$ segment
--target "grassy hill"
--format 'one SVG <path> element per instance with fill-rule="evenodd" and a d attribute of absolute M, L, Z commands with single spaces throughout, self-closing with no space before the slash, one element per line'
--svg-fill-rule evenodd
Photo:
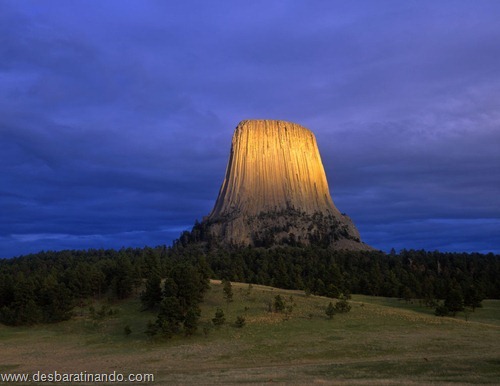
<path fill-rule="evenodd" d="M 202 316 L 199 330 L 192 338 L 176 337 L 170 340 L 151 340 L 144 332 L 148 320 L 154 320 L 155 314 L 141 311 L 138 297 L 122 302 L 92 304 L 98 313 L 104 304 L 105 317 L 93 318 L 88 306 L 77 308 L 73 319 L 59 324 L 28 327 L 7 327 L 0 324 L 0 373 L 68 372 L 111 373 L 154 373 L 156 384 L 258 384 L 262 383 L 289 384 L 323 383 L 330 384 L 425 384 L 436 382 L 463 384 L 497 384 L 500 376 L 500 300 L 485 300 L 482 308 L 468 315 L 460 314 L 455 318 L 441 318 L 433 315 L 433 310 L 395 299 L 354 295 L 351 301 L 352 309 L 350 313 L 334 315 L 331 320 L 326 317 L 325 308 L 332 299 L 306 295 L 301 291 L 291 291 L 256 285 L 233 283 L 234 301 L 226 304 L 220 282 L 213 281 L 202 305 Z M 279 294 L 293 309 L 289 314 L 268 312 L 269 303 Z M 219 328 L 213 328 L 211 321 L 218 306 L 224 310 L 227 323 Z M 246 324 L 242 329 L 232 325 L 238 315 L 245 316 Z M 128 336 L 123 332 L 126 325 L 132 330 Z"/>

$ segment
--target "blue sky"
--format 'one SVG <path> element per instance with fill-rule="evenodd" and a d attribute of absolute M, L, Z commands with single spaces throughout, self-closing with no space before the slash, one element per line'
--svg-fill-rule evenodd
<path fill-rule="evenodd" d="M 242 119 L 281 119 L 299 123 L 316 134 L 335 205 L 354 220 L 365 242 L 383 250 L 413 248 L 433 250 L 500 253 L 500 7 L 499 1 L 146 1 L 0 1 L 0 258 L 45 250 L 166 245 L 211 211 L 223 178 L 234 128 Z"/>

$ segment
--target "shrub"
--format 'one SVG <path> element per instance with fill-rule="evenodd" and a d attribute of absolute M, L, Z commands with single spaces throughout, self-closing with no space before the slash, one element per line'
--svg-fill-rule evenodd
<path fill-rule="evenodd" d="M 335 311 L 339 312 L 340 313 L 346 313 L 350 311 L 351 310 L 351 306 L 346 299 L 340 299 L 335 305 Z"/>
<path fill-rule="evenodd" d="M 237 316 L 237 318 L 235 322 L 235 327 L 242 328 L 245 324 L 246 322 L 244 317 L 242 316 Z"/>
<path fill-rule="evenodd" d="M 330 302 L 327 307 L 325 311 L 325 312 L 329 319 L 332 319 L 335 312 L 335 308 L 332 302 Z"/>
<path fill-rule="evenodd" d="M 285 303 L 281 296 L 280 295 L 276 295 L 274 301 L 274 308 L 275 312 L 282 312 L 285 308 Z"/>
<path fill-rule="evenodd" d="M 435 315 L 437 316 L 441 316 L 441 317 L 450 315 L 449 314 L 449 310 L 446 306 L 441 304 L 442 305 L 438 305 L 435 310 Z"/>

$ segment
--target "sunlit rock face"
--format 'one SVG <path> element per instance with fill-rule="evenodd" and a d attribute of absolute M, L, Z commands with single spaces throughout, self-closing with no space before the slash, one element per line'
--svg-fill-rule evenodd
<path fill-rule="evenodd" d="M 270 246 L 283 244 L 300 245 L 316 244 L 341 249 L 368 249 L 367 245 L 361 243 L 359 233 L 350 219 L 338 211 L 331 198 L 325 173 L 314 134 L 309 130 L 297 124 L 274 120 L 245 120 L 238 125 L 234 133 L 226 174 L 213 210 L 198 227 L 198 234 L 203 240 L 225 245 L 248 246 Z"/>

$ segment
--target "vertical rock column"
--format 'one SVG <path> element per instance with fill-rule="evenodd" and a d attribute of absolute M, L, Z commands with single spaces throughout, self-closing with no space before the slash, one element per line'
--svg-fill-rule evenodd
<path fill-rule="evenodd" d="M 330 195 L 327 181 L 314 134 L 309 130 L 297 124 L 273 120 L 247 120 L 241 122 L 234 131 L 230 156 L 224 180 L 214 208 L 209 217 L 213 219 L 239 211 L 242 215 L 253 216 L 262 212 L 279 211 L 291 208 L 311 214 L 321 212 L 339 215 L 339 212 L 334 205 Z"/>
<path fill-rule="evenodd" d="M 330 195 L 328 184 L 314 134 L 309 130 L 297 124 L 275 120 L 244 120 L 238 125 L 233 136 L 231 150 L 224 180 L 214 207 L 210 214 L 202 223 L 205 229 L 205 233 L 222 244 L 268 246 L 280 244 L 300 244 L 305 245 L 317 243 L 326 244 L 334 247 L 352 249 L 366 249 L 359 239 L 359 233 L 350 219 L 340 213 L 334 204 Z"/>

